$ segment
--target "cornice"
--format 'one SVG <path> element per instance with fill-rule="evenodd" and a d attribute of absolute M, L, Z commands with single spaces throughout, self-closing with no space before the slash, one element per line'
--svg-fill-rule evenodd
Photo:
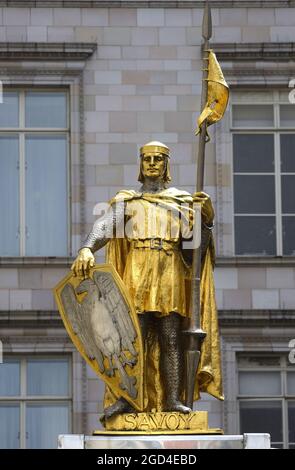
<path fill-rule="evenodd" d="M 103 0 L 28 0 L 24 1 L 22 0 L 0 0 L 0 7 L 24 7 L 24 3 L 26 7 L 51 8 L 136 8 L 204 8 L 204 1 L 180 0 L 113 0 L 109 1 Z M 212 8 L 243 8 L 247 7 L 254 8 L 275 8 L 273 7 L 288 8 L 295 7 L 295 0 L 219 0 L 211 0 L 210 4 Z"/>
<path fill-rule="evenodd" d="M 52 266 L 57 267 L 66 267 L 70 266 L 73 262 L 75 258 L 73 257 L 0 257 L 0 268 L 9 267 L 46 267 Z M 37 75 L 36 68 L 31 71 L 13 71 L 13 74 L 19 73 L 21 75 L 32 74 Z M 59 73 L 57 70 L 43 70 L 43 74 L 47 75 Z M 68 69 L 67 74 L 72 75 Z"/>
<path fill-rule="evenodd" d="M 0 42 L 0 61 L 3 60 L 7 61 L 12 60 L 19 60 L 23 61 L 27 60 L 62 61 L 86 61 L 93 53 L 97 47 L 97 43 L 42 43 L 32 42 L 28 43 L 14 42 Z"/>
<path fill-rule="evenodd" d="M 224 61 L 232 61 L 236 62 L 247 61 L 279 61 L 281 62 L 295 60 L 295 43 L 293 42 L 279 43 L 270 42 L 268 43 L 214 43 L 210 45 L 216 54 L 219 60 Z"/>
<path fill-rule="evenodd" d="M 219 322 L 221 327 L 236 327 L 240 328 L 245 327 L 245 328 L 254 327 L 252 328 L 261 327 L 287 327 L 295 329 L 294 319 L 295 319 L 295 310 L 251 310 L 247 311 L 243 310 L 219 310 L 218 313 Z"/>
<path fill-rule="evenodd" d="M 60 316 L 58 312 L 54 311 L 0 311 L 0 320 L 1 330 L 3 331 L 4 328 L 26 328 L 30 329 L 51 328 L 59 328 L 62 330 L 64 329 L 62 321 Z"/>
<path fill-rule="evenodd" d="M 216 267 L 278 267 L 295 267 L 295 257 L 254 257 L 250 256 L 248 257 L 234 256 L 232 257 L 217 257 L 216 262 Z"/>
<path fill-rule="evenodd" d="M 241 328 L 281 326 L 287 327 L 295 329 L 295 310 L 219 310 L 218 313 L 219 322 L 221 327 L 236 327 Z M 57 328 L 64 329 L 60 315 L 56 310 L 50 311 L 4 311 L 0 312 L 0 321 L 1 329 L 5 327 L 18 329 L 23 327 L 35 329 L 39 329 L 43 327 L 50 328 Z"/>

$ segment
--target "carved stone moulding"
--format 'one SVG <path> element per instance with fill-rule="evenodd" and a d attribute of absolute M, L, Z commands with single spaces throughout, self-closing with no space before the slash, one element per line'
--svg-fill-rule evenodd
<path fill-rule="evenodd" d="M 274 61 L 278 60 L 283 62 L 293 60 L 295 56 L 295 42 L 270 42 L 268 43 L 215 43 L 211 45 L 219 60 L 224 61 L 235 61 L 233 62 L 242 61 Z"/>
<path fill-rule="evenodd" d="M 204 0 L 125 0 L 39 0 L 26 0 L 26 7 L 65 8 L 71 8 L 75 7 L 86 8 L 204 8 Z M 248 7 L 253 8 L 265 8 L 284 7 L 288 8 L 295 6 L 295 0 L 231 0 L 210 0 L 211 8 L 244 8 Z M 24 7 L 24 0 L 0 0 L 0 7 Z"/>
<path fill-rule="evenodd" d="M 66 61 L 74 61 L 78 60 L 83 61 L 89 58 L 97 48 L 97 43 L 51 43 L 29 42 L 25 43 L 17 42 L 2 42 L 0 45 L 0 60 L 22 60 L 20 61 L 28 60 L 38 60 L 55 61 L 59 60 Z"/>

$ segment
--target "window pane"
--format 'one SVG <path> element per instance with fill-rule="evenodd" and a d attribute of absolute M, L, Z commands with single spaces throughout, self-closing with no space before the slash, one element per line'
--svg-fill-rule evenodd
<path fill-rule="evenodd" d="M 259 372 L 254 371 L 248 372 L 244 371 L 239 373 L 239 393 L 243 395 L 281 395 L 281 379 L 280 372 L 269 372 L 265 371 Z"/>
<path fill-rule="evenodd" d="M 289 434 L 289 442 L 295 443 L 295 402 L 293 401 L 288 403 L 288 416 Z"/>
<path fill-rule="evenodd" d="M 243 172 L 270 173 L 274 172 L 274 137 L 270 134 L 234 134 L 233 137 L 234 172 Z"/>
<path fill-rule="evenodd" d="M 61 434 L 65 434 L 69 433 L 69 409 L 67 404 L 27 404 L 26 411 L 26 424 L 27 438 L 26 447 L 33 449 L 57 449 L 58 435 Z"/>
<path fill-rule="evenodd" d="M 19 157 L 19 151 L 18 136 L 0 136 L 0 186 L 1 190 L 0 207 L 0 218 L 1 222 L 0 239 L 0 256 L 19 256 L 19 250 L 19 171 L 18 167 Z"/>
<path fill-rule="evenodd" d="M 282 425 L 282 412 L 281 403 L 277 401 L 240 401 L 240 433 L 270 433 L 272 442 L 283 442 Z"/>
<path fill-rule="evenodd" d="M 281 171 L 284 172 L 295 172 L 295 134 L 281 134 L 280 136 L 281 158 Z"/>
<path fill-rule="evenodd" d="M 0 448 L 5 449 L 16 449 L 20 447 L 19 435 L 20 431 L 20 414 L 19 405 L 9 404 L 0 404 Z"/>
<path fill-rule="evenodd" d="M 26 175 L 26 221 L 27 225 L 26 252 L 27 256 L 67 256 L 67 143 L 66 136 L 31 136 L 26 136 L 26 143 L 25 147 L 27 168 Z"/>
<path fill-rule="evenodd" d="M 3 103 L 0 103 L 0 127 L 18 127 L 19 123 L 19 101 L 18 92 L 13 92 L 3 91 Z"/>
<path fill-rule="evenodd" d="M 288 372 L 287 375 L 287 393 L 290 395 L 295 395 L 295 372 Z"/>
<path fill-rule="evenodd" d="M 232 105 L 233 125 L 235 127 L 269 127 L 273 126 L 273 105 Z"/>
<path fill-rule="evenodd" d="M 273 355 L 269 356 L 261 355 L 253 356 L 249 355 L 245 356 L 243 355 L 239 355 L 238 358 L 238 363 L 240 367 L 240 368 L 245 367 L 249 368 L 250 366 L 253 370 L 253 367 L 274 367 L 274 366 L 279 368 L 281 367 L 281 363 L 280 356 Z"/>
<path fill-rule="evenodd" d="M 61 128 L 67 127 L 66 117 L 67 109 L 67 96 L 65 92 L 27 92 L 25 100 L 25 122 L 26 127 Z"/>
<path fill-rule="evenodd" d="M 295 127 L 295 109 L 294 105 L 290 104 L 291 105 L 281 105 L 280 108 L 280 123 L 281 127 Z"/>
<path fill-rule="evenodd" d="M 276 255 L 276 228 L 275 217 L 243 217 L 235 216 L 235 235 L 236 255 Z"/>
<path fill-rule="evenodd" d="M 0 396 L 18 396 L 20 393 L 20 363 L 17 361 L 6 361 L 0 365 Z"/>
<path fill-rule="evenodd" d="M 28 395 L 67 396 L 69 395 L 69 364 L 67 359 L 31 359 L 27 361 L 27 391 Z"/>
<path fill-rule="evenodd" d="M 266 214 L 271 214 L 275 213 L 275 180 L 274 176 L 258 175 L 234 175 L 234 197 L 235 213 Z"/>
<path fill-rule="evenodd" d="M 282 203 L 282 212 L 285 213 L 295 213 L 295 175 L 282 175 L 281 177 Z"/>
<path fill-rule="evenodd" d="M 286 255 L 295 255 L 295 239 L 294 235 L 295 231 L 295 217 L 290 217 L 284 216 L 282 217 L 283 235 L 283 254 Z"/>

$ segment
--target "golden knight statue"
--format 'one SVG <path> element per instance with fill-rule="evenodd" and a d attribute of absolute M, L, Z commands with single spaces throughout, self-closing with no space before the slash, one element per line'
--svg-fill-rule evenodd
<path fill-rule="evenodd" d="M 107 250 L 107 262 L 114 267 L 128 292 L 139 320 L 143 349 L 143 362 L 142 379 L 143 389 L 142 412 L 151 413 L 163 412 L 176 413 L 185 416 L 193 411 L 184 404 L 184 358 L 185 338 L 182 334 L 191 311 L 190 299 L 191 283 L 191 258 L 192 250 L 187 242 L 191 240 L 196 211 L 195 207 L 201 207 L 201 223 L 198 229 L 201 233 L 202 264 L 200 293 L 201 303 L 201 327 L 207 334 L 202 346 L 195 384 L 194 400 L 200 399 L 200 392 L 206 392 L 219 399 L 223 400 L 218 324 L 214 290 L 213 270 L 214 260 L 214 244 L 212 234 L 214 211 L 209 195 L 203 192 L 198 192 L 192 195 L 185 191 L 169 186 L 171 180 L 170 171 L 170 149 L 161 142 L 149 142 L 140 148 L 140 164 L 138 180 L 143 185 L 137 190 L 121 190 L 111 199 L 109 210 L 94 225 L 71 268 L 73 275 L 77 278 L 88 279 L 95 266 L 94 253 L 105 245 Z M 104 423 L 125 413 L 137 412 L 129 401 L 107 386 L 104 401 Z M 116 237 L 118 227 L 120 236 Z M 95 321 L 100 322 L 99 315 Z"/>

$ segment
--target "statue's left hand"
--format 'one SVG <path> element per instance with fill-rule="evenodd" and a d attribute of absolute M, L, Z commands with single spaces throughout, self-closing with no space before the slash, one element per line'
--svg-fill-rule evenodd
<path fill-rule="evenodd" d="M 89 277 L 90 270 L 95 264 L 95 259 L 93 254 L 89 248 L 87 247 L 83 247 L 85 248 L 80 249 L 78 255 L 75 260 L 71 267 L 74 276 L 78 276 L 86 278 Z"/>
<path fill-rule="evenodd" d="M 213 224 L 214 216 L 215 215 L 214 210 L 210 196 L 206 193 L 201 191 L 193 194 L 193 201 L 197 203 L 201 204 L 201 210 L 202 220 L 206 225 L 210 226 Z"/>

